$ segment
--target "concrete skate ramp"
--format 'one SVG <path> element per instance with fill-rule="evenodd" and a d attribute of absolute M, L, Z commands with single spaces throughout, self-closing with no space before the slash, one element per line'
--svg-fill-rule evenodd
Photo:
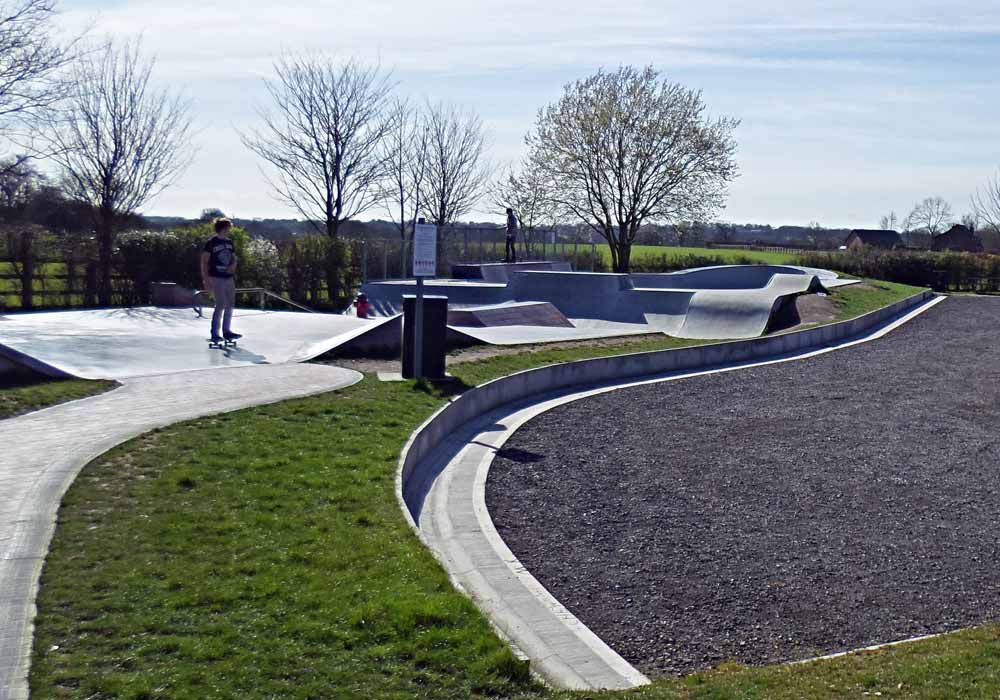
<path fill-rule="evenodd" d="M 807 275 L 806 269 L 793 266 L 763 265 L 732 265 L 697 268 L 670 273 L 637 273 L 630 276 L 635 288 L 653 288 L 730 290 L 757 289 L 766 287 L 775 274 Z M 820 276 L 812 272 L 813 276 Z"/>
<path fill-rule="evenodd" d="M 448 324 L 454 326 L 483 327 L 514 326 L 574 327 L 572 323 L 550 302 L 512 302 L 504 304 L 479 307 L 450 309 L 448 313 Z"/>
<path fill-rule="evenodd" d="M 237 309 L 232 327 L 245 336 L 237 348 L 224 351 L 208 348 L 209 320 L 197 318 L 191 309 L 175 308 L 139 307 L 135 308 L 19 313 L 0 316 L 0 356 L 15 364 L 50 376 L 95 379 L 112 379 L 218 367 L 305 361 L 334 348 L 369 343 L 380 345 L 394 339 L 398 345 L 400 317 L 370 320 L 333 314 L 317 314 Z"/>
<path fill-rule="evenodd" d="M 449 332 L 468 341 L 473 341 L 495 345 L 515 345 L 600 339 L 637 335 L 653 334 L 662 332 L 646 323 L 631 324 L 589 319 L 570 319 L 572 327 L 531 326 L 523 325 L 485 327 L 449 326 Z"/>
<path fill-rule="evenodd" d="M 453 280 L 431 279 L 424 282 L 424 293 L 428 295 L 440 295 L 449 297 L 449 306 L 481 306 L 499 304 L 510 301 L 506 283 L 493 283 L 471 280 Z M 414 280 L 393 280 L 391 281 L 369 282 L 362 285 L 361 291 L 365 293 L 376 312 L 381 316 L 391 316 L 402 312 L 402 296 L 415 294 L 416 284 Z"/>
<path fill-rule="evenodd" d="M 457 280 L 479 280 L 485 282 L 502 283 L 506 284 L 510 279 L 513 272 L 524 270 L 557 271 L 569 272 L 571 268 L 569 263 L 561 262 L 537 261 L 539 262 L 507 263 L 482 263 L 456 264 L 452 266 L 452 277 Z"/>
<path fill-rule="evenodd" d="M 724 339 L 757 337 L 764 334 L 782 306 L 801 294 L 807 293 L 826 292 L 819 279 L 811 274 L 774 274 L 766 286 L 760 289 L 720 290 L 704 290 L 695 292 L 689 305 L 681 327 L 670 334 L 678 337 L 696 339 Z"/>
<path fill-rule="evenodd" d="M 509 287 L 510 294 L 515 301 L 548 301 L 554 304 L 568 317 L 597 318 L 611 320 L 613 309 L 623 291 L 632 287 L 627 274 L 544 271 L 521 271 L 513 274 Z"/>
<path fill-rule="evenodd" d="M 498 265 L 511 280 L 506 284 L 469 280 L 430 280 L 425 283 L 427 293 L 448 296 L 451 310 L 516 303 L 545 302 L 552 305 L 576 326 L 553 332 L 527 323 L 505 324 L 501 329 L 484 322 L 481 331 L 465 326 L 451 328 L 483 342 L 506 344 L 603 337 L 641 332 L 660 332 L 679 337 L 703 339 L 724 339 L 760 336 L 774 326 L 796 296 L 856 282 L 839 279 L 834 272 L 787 265 L 740 265 L 711 267 L 657 274 L 621 274 L 570 272 L 552 269 L 515 269 L 511 266 Z M 363 288 L 379 313 L 399 313 L 402 294 L 414 292 L 414 281 L 369 283 Z M 469 323 L 469 319 L 457 314 L 459 323 Z M 469 270 L 468 274 L 493 274 Z"/>

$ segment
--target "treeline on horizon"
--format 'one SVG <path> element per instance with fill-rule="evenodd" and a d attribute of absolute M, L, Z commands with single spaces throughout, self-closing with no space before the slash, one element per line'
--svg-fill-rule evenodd
<path fill-rule="evenodd" d="M 814 224 L 806 226 L 716 222 L 704 224 L 687 222 L 680 224 L 651 224 L 642 227 L 636 237 L 635 245 L 651 245 L 699 247 L 707 244 L 797 248 L 821 250 L 834 250 L 843 245 L 852 228 L 827 228 Z M 234 222 L 254 236 L 274 241 L 287 240 L 312 233 L 314 229 L 308 222 L 297 219 L 231 217 Z M 389 221 L 374 219 L 365 221 L 355 220 L 344 222 L 342 235 L 348 239 L 398 241 L 399 225 Z M 543 235 L 554 231 L 558 242 L 579 242 L 606 243 L 588 227 L 583 225 L 557 224 L 534 234 Z M 191 225 L 206 220 L 169 216 L 149 216 L 142 219 L 146 227 L 153 230 L 164 230 Z M 470 221 L 453 224 L 450 230 L 460 233 L 464 231 L 494 231 L 501 236 L 501 224 L 487 221 L 479 222 Z M 986 251 L 1000 251 L 1000 232 L 987 228 L 978 228 L 975 234 L 982 239 Z M 917 231 L 904 233 L 904 239 L 908 247 L 923 249 L 930 248 L 930 235 Z"/>

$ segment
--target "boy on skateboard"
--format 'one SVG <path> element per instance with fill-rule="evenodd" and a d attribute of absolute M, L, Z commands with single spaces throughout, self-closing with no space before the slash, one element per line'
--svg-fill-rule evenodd
<path fill-rule="evenodd" d="M 228 218 L 219 218 L 214 221 L 215 236 L 207 242 L 201 255 L 200 266 L 204 288 L 211 291 L 215 303 L 211 326 L 211 343 L 220 343 L 224 341 L 234 341 L 243 336 L 231 330 L 231 322 L 235 299 L 235 282 L 234 278 L 237 262 L 234 243 L 230 238 L 232 223 Z M 220 336 L 220 319 L 222 332 Z"/>

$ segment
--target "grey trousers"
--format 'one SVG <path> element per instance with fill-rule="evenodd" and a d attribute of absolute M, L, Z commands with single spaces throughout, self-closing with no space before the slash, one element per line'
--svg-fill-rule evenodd
<path fill-rule="evenodd" d="M 235 278 L 208 277 L 215 304 L 211 326 L 211 333 L 213 337 L 219 336 L 220 318 L 222 323 L 222 333 L 227 334 L 231 332 L 231 322 L 235 300 Z"/>

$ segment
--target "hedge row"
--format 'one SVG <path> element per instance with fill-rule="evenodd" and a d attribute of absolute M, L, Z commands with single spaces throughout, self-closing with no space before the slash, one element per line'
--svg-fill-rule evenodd
<path fill-rule="evenodd" d="M 347 305 L 361 278 L 361 251 L 357 242 L 331 239 L 319 235 L 278 242 L 251 238 L 244 229 L 234 228 L 233 237 L 239 262 L 236 282 L 239 287 L 262 287 L 290 297 L 294 301 L 321 309 L 341 309 Z M 6 294 L 0 294 L 0 307 L 23 308 L 92 305 L 96 303 L 96 256 L 93 243 L 88 237 L 73 241 L 35 228 L 6 231 L 7 245 L 0 255 L 11 260 L 9 279 L 3 280 Z M 118 237 L 114 262 L 114 304 L 133 305 L 150 303 L 152 282 L 171 281 L 193 289 L 201 288 L 200 257 L 205 243 L 214 233 L 208 223 L 165 232 L 138 231 L 125 233 Z M 54 274 L 53 268 L 65 270 L 65 274 Z"/>
<path fill-rule="evenodd" d="M 804 252 L 799 259 L 802 265 L 840 271 L 846 274 L 932 288 L 938 291 L 968 291 L 990 293 L 1000 291 L 1000 256 L 959 252 L 942 252 L 892 251 L 865 247 L 861 249 L 843 252 Z"/>

